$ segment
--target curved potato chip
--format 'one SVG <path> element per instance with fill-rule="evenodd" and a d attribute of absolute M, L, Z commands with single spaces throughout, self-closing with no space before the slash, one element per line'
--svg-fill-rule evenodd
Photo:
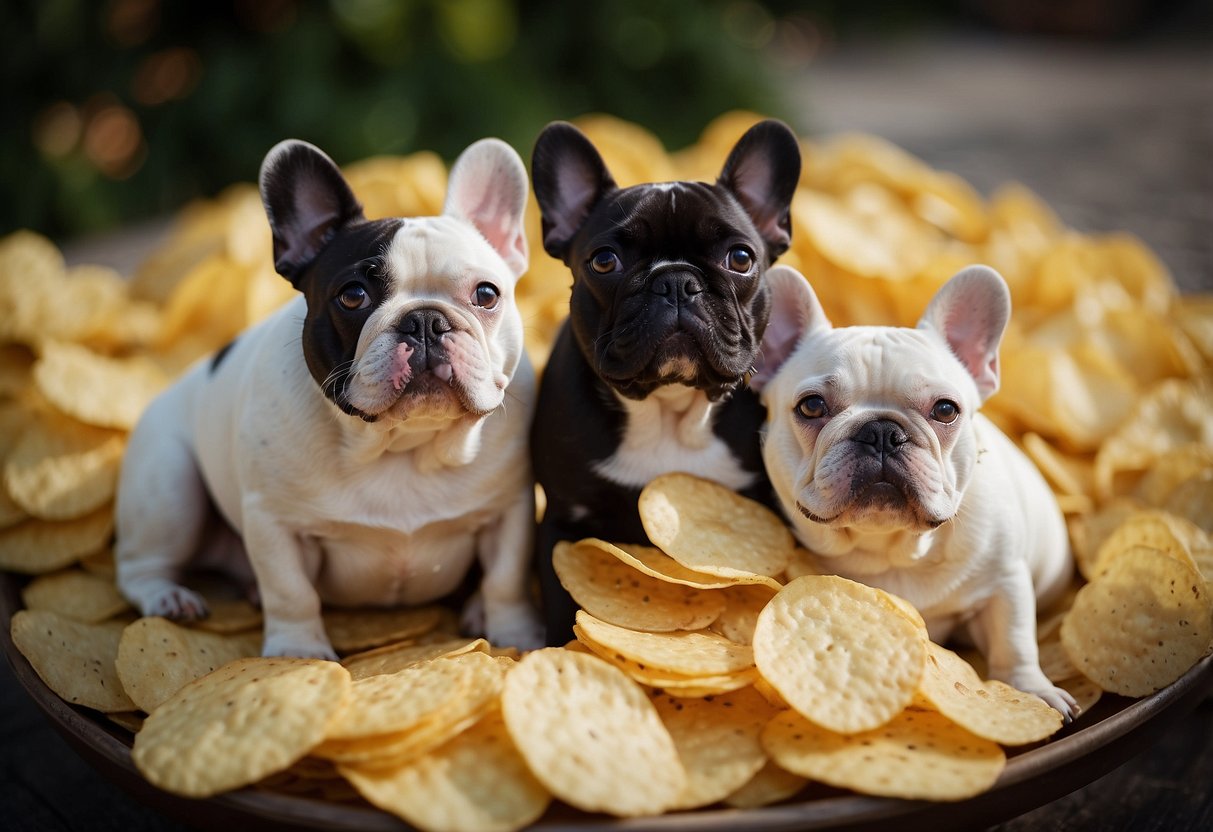
<path fill-rule="evenodd" d="M 1080 590 L 1059 632 L 1066 654 L 1080 672 L 1107 691 L 1133 697 L 1147 696 L 1176 680 L 1207 652 L 1213 640 L 1213 605 L 1207 584 L 1197 571 L 1175 559 L 1158 552 L 1152 557 L 1121 557 L 1099 572 L 1093 581 Z"/>
<path fill-rule="evenodd" d="M 725 607 L 725 599 L 715 592 L 659 580 L 639 572 L 596 545 L 560 542 L 553 551 L 553 565 L 561 583 L 579 605 L 592 615 L 607 622 L 632 629 L 659 632 L 702 629 L 717 619 Z"/>
<path fill-rule="evenodd" d="M 1213 534 L 1213 470 L 1187 480 L 1176 487 L 1167 498 L 1164 506 L 1167 511 L 1185 518 L 1208 534 Z"/>
<path fill-rule="evenodd" d="M 114 667 L 124 624 L 116 622 L 88 624 L 70 619 L 47 610 L 20 610 L 12 617 L 10 630 L 13 642 L 47 686 L 65 701 L 105 712 L 135 711 L 135 706 L 124 690 Z"/>
<path fill-rule="evenodd" d="M 439 659 L 405 668 L 394 673 L 367 677 L 353 682 L 349 702 L 332 720 L 326 733 L 326 741 L 351 740 L 408 730 L 434 715 L 463 695 L 471 680 L 472 671 L 469 664 Z"/>
<path fill-rule="evenodd" d="M 790 531 L 772 511 L 716 483 L 686 474 L 675 473 L 663 475 L 653 480 L 642 490 L 638 503 L 639 513 L 646 532 L 652 542 L 682 565 L 696 571 L 728 577 L 750 574 L 774 576 L 784 571 L 795 546 Z"/>
<path fill-rule="evenodd" d="M 1062 715 L 1037 697 L 995 680 L 983 681 L 970 665 L 953 652 L 928 641 L 925 670 L 920 685 L 920 691 L 936 710 L 952 721 L 979 737 L 1006 745 L 1021 745 L 1045 739 L 1061 728 L 1063 721 Z"/>
<path fill-rule="evenodd" d="M 762 743 L 777 764 L 788 771 L 838 787 L 869 794 L 908 799 L 951 801 L 967 799 L 991 788 L 1005 766 L 1006 757 L 999 745 L 974 735 L 937 712 L 904 711 L 881 728 L 848 735 L 835 733 L 817 726 L 791 710 L 775 717 L 763 732 Z"/>
<path fill-rule="evenodd" d="M 550 792 L 573 806 L 588 811 L 601 811 L 624 817 L 659 813 L 676 804 L 688 780 L 672 739 L 653 706 L 640 688 L 620 671 L 595 657 L 555 647 L 528 653 L 506 677 L 501 707 L 508 731 L 532 772 Z"/>
<path fill-rule="evenodd" d="M 652 668 L 623 656 L 589 640 L 575 624 L 574 634 L 587 640 L 572 642 L 564 647 L 577 652 L 592 654 L 618 668 L 639 684 L 683 698 L 702 698 L 725 693 L 762 682 L 755 667 L 733 673 L 712 675 L 693 675 L 681 674 L 659 668 Z"/>
<path fill-rule="evenodd" d="M 602 621 L 581 610 L 576 614 L 576 624 L 591 649 L 599 645 L 654 670 L 662 670 L 690 676 L 704 676 L 736 673 L 754 667 L 754 654 L 749 646 L 735 643 L 717 634 L 708 632 L 684 632 L 652 633 L 635 631 Z"/>
<path fill-rule="evenodd" d="M 711 623 L 710 629 L 739 644 L 750 645 L 759 614 L 776 593 L 771 588 L 759 585 L 742 585 L 719 590 L 725 601 L 724 610 L 715 621 Z"/>
<path fill-rule="evenodd" d="M 446 658 L 470 652 L 489 652 L 490 644 L 483 638 L 446 639 L 430 644 L 394 644 L 347 656 L 341 662 L 349 671 L 354 681 L 377 675 L 391 674 L 408 667 L 438 658 Z"/>
<path fill-rule="evenodd" d="M 391 642 L 420 637 L 438 628 L 443 620 L 443 609 L 434 605 L 391 609 L 325 609 L 322 614 L 325 628 L 334 649 L 340 653 L 360 651 L 380 646 Z"/>
<path fill-rule="evenodd" d="M 206 797 L 258 781 L 271 774 L 289 768 L 323 738 L 329 719 L 345 702 L 351 683 L 346 669 L 331 661 L 282 658 L 247 658 L 230 663 L 210 674 L 193 681 L 149 715 L 135 739 L 131 759 L 147 780 L 163 790 L 187 797 Z"/>
<path fill-rule="evenodd" d="M 114 520 L 112 505 L 108 504 L 84 516 L 66 521 L 53 521 L 30 519 L 0 530 L 0 568 L 27 574 L 38 574 L 55 571 L 103 548 L 109 542 L 113 532 Z"/>
<path fill-rule="evenodd" d="M 100 623 L 130 608 L 129 604 L 118 590 L 112 579 L 75 569 L 44 575 L 34 580 L 21 591 L 22 601 L 28 609 L 43 609 L 52 611 L 69 618 L 87 623 Z"/>
<path fill-rule="evenodd" d="M 1186 444 L 1163 454 L 1154 461 L 1135 486 L 1134 495 L 1147 505 L 1161 507 L 1174 490 L 1185 481 L 1204 472 L 1213 472 L 1213 447 L 1199 443 Z"/>
<path fill-rule="evenodd" d="M 31 422 L 5 461 L 3 472 L 5 488 L 10 496 L 33 516 L 48 520 L 67 520 L 82 516 L 110 502 L 115 495 L 119 468 L 125 444 L 124 435 L 118 432 L 86 425 L 54 413 L 47 413 Z"/>
<path fill-rule="evenodd" d="M 595 546 L 630 566 L 634 569 L 656 579 L 701 589 L 717 589 L 746 582 L 750 577 L 728 578 L 695 571 L 687 568 L 655 547 L 630 544 L 614 544 L 590 538 L 580 541 L 578 545 Z M 754 582 L 769 582 L 770 577 L 753 575 Z"/>
<path fill-rule="evenodd" d="M 76 344 L 48 341 L 43 344 L 41 356 L 34 366 L 33 373 L 35 383 L 46 399 L 61 411 L 89 425 L 126 430 L 131 430 L 148 404 L 168 384 L 168 378 L 156 364 L 143 357 L 121 358 L 105 357 Z"/>
<path fill-rule="evenodd" d="M 771 600 L 759 616 L 753 642 L 754 656 L 760 673 L 793 708 L 822 727 L 846 733 L 870 730 L 889 721 L 910 703 L 924 673 L 926 634 L 882 591 L 835 576 L 805 576 L 790 583 Z"/>
<path fill-rule="evenodd" d="M 770 805 L 791 798 L 801 791 L 809 781 L 804 777 L 788 772 L 769 759 L 749 782 L 723 800 L 726 805 L 739 809 L 752 809 Z"/>

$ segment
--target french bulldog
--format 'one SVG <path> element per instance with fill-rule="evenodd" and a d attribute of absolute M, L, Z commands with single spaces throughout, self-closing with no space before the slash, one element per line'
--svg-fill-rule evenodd
<path fill-rule="evenodd" d="M 790 243 L 789 206 L 799 178 L 800 156 L 796 136 L 781 122 L 764 121 L 751 128 L 735 145 L 715 183 L 681 181 L 619 188 L 592 143 L 570 123 L 552 123 L 540 134 L 533 152 L 532 180 L 541 211 L 544 249 L 569 267 L 573 277 L 569 316 L 558 335 L 542 379 L 531 437 L 533 468 L 548 500 L 536 544 L 549 645 L 564 644 L 570 637 L 576 606 L 560 584 L 551 563 L 556 542 L 593 536 L 624 542 L 647 543 L 636 508 L 640 489 L 659 474 L 681 470 L 709 478 L 762 501 L 772 502 L 758 449 L 763 410 L 744 380 L 755 363 L 771 305 L 762 275 Z"/>
<path fill-rule="evenodd" d="M 1043 699 L 1069 720 L 1078 712 L 1074 698 L 1052 684 L 1040 669 L 1035 628 L 1037 606 L 1049 604 L 1063 593 L 1074 572 L 1065 524 L 1047 483 L 1025 455 L 978 410 L 999 387 L 999 345 L 1010 314 L 1010 294 L 1001 276 L 986 266 L 971 266 L 953 277 L 934 295 L 916 328 L 865 326 L 833 328 L 805 277 L 785 266 L 769 272 L 773 313 L 763 344 L 765 364 L 753 381 L 770 415 L 761 451 L 776 494 L 799 539 L 813 554 L 812 568 L 872 585 L 903 597 L 920 610 L 932 639 L 941 644 L 957 625 L 966 624 L 974 642 L 988 660 L 990 676 Z"/>
<path fill-rule="evenodd" d="M 180 583 L 186 566 L 216 566 L 254 580 L 265 620 L 263 654 L 336 658 L 321 618 L 321 604 L 386 606 L 434 601 L 457 589 L 477 556 L 484 570 L 478 601 L 468 611 L 493 642 L 532 649 L 542 643 L 542 624 L 527 596 L 535 505 L 526 441 L 533 405 L 535 378 L 524 351 L 522 321 L 514 300 L 515 284 L 529 262 L 523 223 L 528 181 L 520 157 L 504 142 L 487 138 L 468 147 L 452 169 L 442 216 L 369 220 L 336 166 L 322 151 L 302 141 L 282 141 L 267 154 L 260 172 L 260 191 L 272 232 L 275 267 L 301 294 L 212 357 L 200 361 L 150 405 L 130 437 L 117 495 L 117 577 L 119 588 L 145 614 L 186 620 L 207 615 L 204 599 Z M 205 535 L 211 505 L 236 534 Z"/>

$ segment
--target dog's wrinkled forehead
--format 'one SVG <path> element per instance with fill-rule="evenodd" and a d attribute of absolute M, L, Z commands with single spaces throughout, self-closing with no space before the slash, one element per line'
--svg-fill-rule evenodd
<path fill-rule="evenodd" d="M 506 264 L 483 236 L 465 222 L 448 216 L 403 220 L 384 251 L 384 267 L 392 290 L 414 296 L 445 297 L 468 281 L 491 280 L 500 290 L 514 284 L 515 278 Z"/>
<path fill-rule="evenodd" d="M 680 252 L 693 253 L 706 244 L 739 237 L 757 246 L 761 241 L 752 221 L 733 196 L 724 188 L 700 182 L 672 182 L 633 186 L 620 191 L 611 198 L 602 200 L 588 218 L 577 241 L 578 247 L 592 249 L 613 242 L 634 246 L 641 251 L 648 247 L 659 248 L 663 254 Z"/>

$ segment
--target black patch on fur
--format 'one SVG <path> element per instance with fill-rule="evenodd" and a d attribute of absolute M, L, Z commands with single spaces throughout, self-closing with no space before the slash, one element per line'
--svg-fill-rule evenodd
<path fill-rule="evenodd" d="M 218 350 L 213 356 L 210 363 L 209 372 L 213 375 L 236 343 L 237 339 L 233 339 Z"/>

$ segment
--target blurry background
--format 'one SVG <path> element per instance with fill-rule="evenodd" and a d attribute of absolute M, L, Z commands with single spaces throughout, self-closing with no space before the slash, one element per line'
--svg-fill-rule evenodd
<path fill-rule="evenodd" d="M 432 148 L 448 159 L 481 135 L 501 135 L 525 156 L 546 121 L 602 111 L 640 123 L 673 149 L 688 145 L 713 116 L 738 107 L 784 118 L 805 136 L 841 130 L 871 130 L 988 191 L 1010 178 L 1026 182 L 1080 230 L 1134 230 L 1161 252 L 1184 286 L 1213 271 L 1213 164 L 1213 4 L 1204 0 L 918 0 L 890 4 L 769 0 L 618 0 L 604 4 L 547 0 L 225 0 L 208 4 L 156 0 L 9 0 L 0 5 L 0 60 L 4 67 L 0 163 L 7 198 L 0 202 L 0 234 L 26 226 L 63 241 L 168 213 L 193 196 L 212 196 L 230 182 L 254 180 L 263 152 L 286 135 L 305 138 L 325 148 L 338 162 Z"/>

